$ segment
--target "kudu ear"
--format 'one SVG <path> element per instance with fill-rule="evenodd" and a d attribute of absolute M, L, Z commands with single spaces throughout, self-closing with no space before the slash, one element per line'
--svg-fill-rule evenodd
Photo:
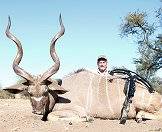
<path fill-rule="evenodd" d="M 48 84 L 49 89 L 52 91 L 56 92 L 58 94 L 63 94 L 69 91 L 60 86 L 58 81 L 54 80 L 53 80 L 49 86 Z M 52 80 L 47 80 L 50 81 Z"/>
<path fill-rule="evenodd" d="M 28 86 L 23 84 L 22 82 L 21 84 L 17 84 L 4 88 L 3 90 L 7 91 L 11 93 L 16 94 L 21 92 L 27 89 Z"/>

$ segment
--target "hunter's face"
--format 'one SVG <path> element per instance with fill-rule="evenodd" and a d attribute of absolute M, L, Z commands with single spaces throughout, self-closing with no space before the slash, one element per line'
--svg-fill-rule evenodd
<path fill-rule="evenodd" d="M 98 68 L 100 72 L 104 72 L 107 68 L 107 61 L 105 60 L 100 60 L 99 62 L 98 60 L 97 66 L 98 64 Z"/>

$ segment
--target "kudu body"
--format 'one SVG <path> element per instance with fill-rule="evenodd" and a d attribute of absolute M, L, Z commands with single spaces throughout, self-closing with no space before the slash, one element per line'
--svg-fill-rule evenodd
<path fill-rule="evenodd" d="M 52 81 L 51 81 L 50 77 L 56 73 L 59 69 L 60 65 L 60 61 L 59 58 L 56 53 L 55 48 L 55 44 L 58 39 L 64 34 L 65 30 L 64 26 L 62 22 L 61 15 L 60 16 L 59 20 L 61 28 L 61 29 L 54 37 L 51 42 L 50 47 L 50 54 L 54 62 L 55 62 L 53 66 L 41 75 L 37 76 L 33 76 L 20 67 L 19 68 L 19 64 L 23 56 L 23 50 L 22 46 L 20 42 L 14 35 L 10 33 L 11 21 L 9 16 L 8 23 L 8 25 L 6 30 L 6 34 L 8 38 L 12 40 L 16 44 L 17 48 L 18 49 L 17 54 L 13 62 L 13 69 L 15 73 L 25 79 L 26 81 L 19 85 L 14 85 L 4 89 L 12 93 L 18 93 L 25 90 L 29 93 L 29 95 L 33 111 L 32 112 L 36 114 L 43 114 L 43 116 L 42 120 L 46 120 L 47 118 L 48 113 L 50 113 L 57 102 L 58 96 L 57 94 L 62 94 L 66 92 L 68 92 L 56 83 L 58 82 Z M 53 87 L 51 88 L 48 86 L 52 85 Z"/>
<path fill-rule="evenodd" d="M 113 76 L 113 80 L 106 76 L 101 76 L 86 70 L 82 71 L 69 75 L 65 76 L 62 80 L 62 85 L 65 89 L 69 89 L 69 92 L 61 95 L 62 97 L 70 99 L 72 103 L 64 104 L 59 104 L 58 102 L 54 108 L 54 112 L 51 112 L 48 117 L 49 120 L 56 120 L 61 118 L 63 120 L 71 120 L 76 119 L 77 121 L 84 118 L 79 117 L 85 117 L 88 119 L 92 119 L 88 117 L 93 117 L 107 119 L 120 119 L 124 100 L 125 100 L 125 95 L 124 91 L 126 82 L 126 78 L 122 76 Z M 130 105 L 130 109 L 128 114 L 128 118 L 136 118 L 137 121 L 140 122 L 144 119 L 162 119 L 162 95 L 156 92 L 152 93 L 149 92 L 145 85 L 138 81 L 134 84 L 136 85 L 136 90 L 132 98 L 132 102 Z"/>

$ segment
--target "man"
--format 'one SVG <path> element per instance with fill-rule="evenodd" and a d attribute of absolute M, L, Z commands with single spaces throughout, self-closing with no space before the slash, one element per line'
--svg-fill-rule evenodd
<path fill-rule="evenodd" d="M 104 55 L 100 55 L 97 60 L 97 63 L 98 69 L 97 73 L 102 76 L 106 76 L 109 81 L 112 82 L 115 77 L 116 79 L 116 77 L 109 74 L 107 70 L 108 60 L 107 62 L 107 57 Z"/>
<path fill-rule="evenodd" d="M 107 59 L 105 55 L 100 55 L 97 60 L 98 72 L 98 74 L 102 76 L 106 76 L 106 77 L 109 81 L 110 82 L 114 81 L 112 80 L 119 77 L 120 79 L 120 76 L 115 76 L 115 75 L 113 76 L 108 73 L 107 68 Z M 126 99 L 128 98 L 126 98 L 123 104 L 123 109 L 122 107 L 121 113 L 120 124 L 125 124 L 128 114 L 130 108 L 130 104 L 132 100 L 130 97 L 127 101 Z"/>
<path fill-rule="evenodd" d="M 113 76 L 109 74 L 108 70 L 107 69 L 108 65 L 108 61 L 106 56 L 104 55 L 100 55 L 97 60 L 98 72 L 97 70 L 98 74 L 100 74 L 102 76 L 106 76 L 112 79 L 113 79 Z"/>
<path fill-rule="evenodd" d="M 107 59 L 105 55 L 100 55 L 97 60 L 98 72 L 98 74 L 103 75 L 107 75 L 108 71 L 107 73 Z"/>

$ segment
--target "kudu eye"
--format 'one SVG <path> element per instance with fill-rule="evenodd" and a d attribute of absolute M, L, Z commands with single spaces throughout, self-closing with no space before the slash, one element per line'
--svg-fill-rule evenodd
<path fill-rule="evenodd" d="M 31 97 L 33 96 L 33 93 L 28 92 Z"/>
<path fill-rule="evenodd" d="M 30 97 L 34 96 L 33 92 L 32 91 L 28 89 L 27 91 L 30 96 Z"/>

